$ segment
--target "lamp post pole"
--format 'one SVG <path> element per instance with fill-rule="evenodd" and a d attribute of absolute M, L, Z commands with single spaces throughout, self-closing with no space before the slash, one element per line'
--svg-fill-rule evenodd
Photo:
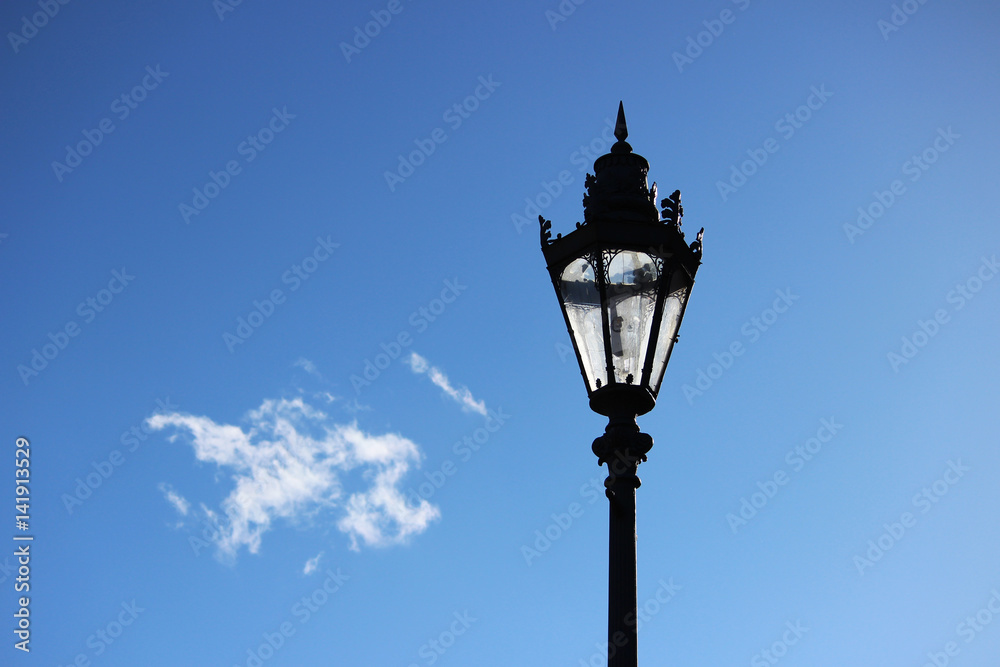
<path fill-rule="evenodd" d="M 636 490 L 641 484 L 637 474 L 638 463 L 646 460 L 646 454 L 652 446 L 652 438 L 640 432 L 634 416 L 623 412 L 609 418 L 605 434 L 593 441 L 593 450 L 601 464 L 607 463 L 609 471 L 605 484 L 609 504 L 608 659 L 608 667 L 637 667 L 637 621 Z"/>

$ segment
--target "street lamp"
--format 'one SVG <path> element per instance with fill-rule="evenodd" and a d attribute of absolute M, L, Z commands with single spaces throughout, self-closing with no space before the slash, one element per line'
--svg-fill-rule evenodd
<path fill-rule="evenodd" d="M 584 221 L 568 234 L 551 238 L 551 222 L 539 216 L 542 249 L 588 392 L 591 410 L 610 418 L 604 434 L 592 443 L 600 465 L 608 463 L 609 475 L 604 484 L 610 502 L 608 667 L 633 667 L 637 666 L 635 489 L 640 485 L 637 468 L 653 445 L 651 436 L 641 433 L 635 418 L 650 411 L 654 405 L 701 260 L 703 228 L 689 246 L 680 228 L 683 211 L 678 190 L 662 201 L 662 221 L 657 211 L 657 186 L 647 187 L 648 162 L 625 141 L 628 132 L 621 102 L 614 134 L 618 141 L 594 163 L 594 175 L 585 177 Z"/>

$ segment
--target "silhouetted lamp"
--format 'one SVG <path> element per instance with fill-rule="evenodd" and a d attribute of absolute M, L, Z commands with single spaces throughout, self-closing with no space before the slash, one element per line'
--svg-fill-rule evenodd
<path fill-rule="evenodd" d="M 585 177 L 584 220 L 570 233 L 551 239 L 551 222 L 539 216 L 542 249 L 594 411 L 610 418 L 605 434 L 593 442 L 600 464 L 609 463 L 609 476 L 605 484 L 611 504 L 609 600 L 609 666 L 616 667 L 635 666 L 636 579 L 635 574 L 635 490 L 640 484 L 635 470 L 652 446 L 652 439 L 639 431 L 635 418 L 653 409 L 701 260 L 703 228 L 689 246 L 681 229 L 683 211 L 678 190 L 662 201 L 662 219 L 657 209 L 657 186 L 647 187 L 648 162 L 625 141 L 628 135 L 623 107 L 620 103 L 615 131 L 616 143 L 594 163 L 594 175 Z"/>

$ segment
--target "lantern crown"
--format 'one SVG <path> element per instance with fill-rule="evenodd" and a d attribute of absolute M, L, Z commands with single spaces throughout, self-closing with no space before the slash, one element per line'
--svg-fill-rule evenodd
<path fill-rule="evenodd" d="M 615 131 L 616 143 L 612 145 L 609 153 L 598 158 L 594 164 L 594 175 L 587 175 L 585 186 L 587 191 L 583 200 L 585 221 L 589 222 L 609 216 L 636 222 L 657 223 L 656 190 L 651 191 L 647 186 L 648 162 L 644 157 L 633 152 L 630 144 L 626 140 L 628 133 L 623 105 L 620 101 Z"/>

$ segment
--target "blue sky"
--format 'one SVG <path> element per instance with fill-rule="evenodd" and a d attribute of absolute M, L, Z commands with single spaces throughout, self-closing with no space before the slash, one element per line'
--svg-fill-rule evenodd
<path fill-rule="evenodd" d="M 31 654 L 16 650 L 8 632 L 2 664 L 86 665 L 602 665 L 606 623 L 607 508 L 591 443 L 606 424 L 591 412 L 538 245 L 537 213 L 564 234 L 581 218 L 584 175 L 610 146 L 610 122 L 623 99 L 633 148 L 648 159 L 661 192 L 683 191 L 688 228 L 705 227 L 704 260 L 655 410 L 638 421 L 655 440 L 638 492 L 640 659 L 643 665 L 992 665 L 1000 649 L 997 409 L 999 276 L 997 7 L 985 1 L 794 3 L 744 0 L 691 4 L 582 2 L 427 3 L 398 0 L 365 3 L 17 2 L 3 4 L 1 171 L 7 197 L 0 228 L 4 497 L 14 499 L 16 438 L 31 442 Z M 3 613 L 16 611 L 14 540 L 0 558 Z"/>

